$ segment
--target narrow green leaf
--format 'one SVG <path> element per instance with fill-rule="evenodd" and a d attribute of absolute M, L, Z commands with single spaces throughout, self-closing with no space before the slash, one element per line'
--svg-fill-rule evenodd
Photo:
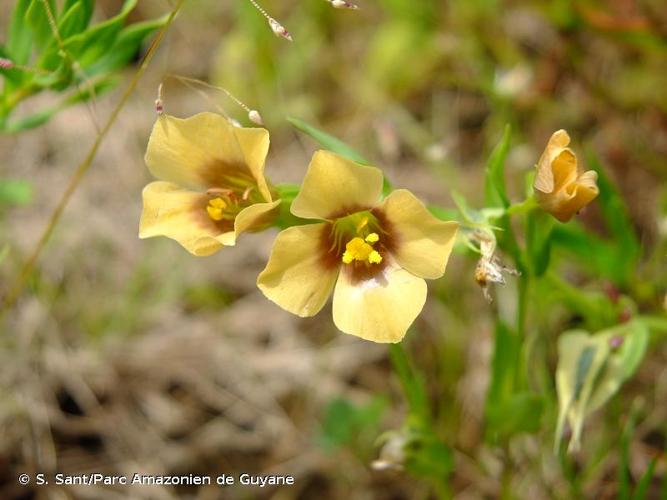
<path fill-rule="evenodd" d="M 526 391 L 519 385 L 519 370 L 521 370 L 521 343 L 518 335 L 513 332 L 501 321 L 497 321 L 495 333 L 494 352 L 491 370 L 491 379 L 487 397 L 485 412 L 487 424 L 487 435 L 492 441 L 505 440 L 516 434 L 526 432 L 535 432 L 539 430 L 543 408 L 543 400 L 537 395 Z"/>
<path fill-rule="evenodd" d="M 16 120 L 5 125 L 5 132 L 10 133 L 16 133 L 38 127 L 50 120 L 60 109 L 58 106 L 40 111 L 26 117 Z"/>
<path fill-rule="evenodd" d="M 591 166 L 598 174 L 598 185 L 600 192 L 597 200 L 612 240 L 618 249 L 618 254 L 622 257 L 622 261 L 617 262 L 623 271 L 623 284 L 629 280 L 636 270 L 636 264 L 640 256 L 641 248 L 627 210 L 625 202 L 617 189 L 609 178 L 595 155 L 589 154 L 588 161 Z"/>
<path fill-rule="evenodd" d="M 27 64 L 30 58 L 32 45 L 32 31 L 26 28 L 26 13 L 33 0 L 17 0 L 11 16 L 11 20 L 9 25 L 6 46 L 7 51 L 10 57 L 15 63 L 23 65 Z"/>
<path fill-rule="evenodd" d="M 501 139 L 492 152 L 486 165 L 485 182 L 485 200 L 487 206 L 502 207 L 509 207 L 509 200 L 506 193 L 504 174 L 504 164 L 509 150 L 511 139 L 511 127 L 506 125 Z"/>
<path fill-rule="evenodd" d="M 37 47 L 42 48 L 47 46 L 54 38 L 54 34 L 52 29 L 44 0 L 32 0 L 25 14 L 25 25 L 31 30 Z M 54 0 L 47 0 L 50 11 L 54 16 L 56 12 Z"/>
<path fill-rule="evenodd" d="M 287 121 L 291 123 L 297 129 L 308 135 L 316 141 L 323 147 L 328 150 L 340 155 L 348 159 L 363 165 L 370 165 L 370 163 L 358 152 L 341 140 L 299 119 L 292 117 L 287 117 Z M 385 195 L 391 192 L 391 185 L 385 176 L 383 178 L 383 192 Z"/>
<path fill-rule="evenodd" d="M 648 497 L 649 488 L 652 480 L 654 476 L 655 468 L 659 459 L 653 458 L 650 462 L 646 470 L 642 476 L 632 496 L 632 500 L 646 500 Z"/>
<path fill-rule="evenodd" d="M 66 108 L 79 103 L 87 101 L 93 96 L 98 96 L 110 90 L 116 86 L 119 80 L 116 76 L 112 76 L 93 83 L 91 87 L 83 83 L 81 88 L 66 97 L 57 105 L 47 109 L 38 112 L 13 122 L 6 124 L 5 129 L 8 133 L 16 133 L 40 126 L 50 120 L 56 114 Z"/>
<path fill-rule="evenodd" d="M 395 372 L 398 376 L 409 405 L 411 415 L 414 415 L 420 422 L 425 423 L 430 421 L 430 411 L 426 389 L 423 378 L 412 366 L 401 344 L 389 344 L 389 353 Z"/>
<path fill-rule="evenodd" d="M 170 15 L 168 15 L 152 20 L 134 24 L 124 29 L 120 32 L 113 45 L 101 59 L 90 66 L 87 70 L 88 75 L 105 74 L 122 68 L 138 53 L 145 38 L 163 26 L 167 21 Z"/>
<path fill-rule="evenodd" d="M 136 7 L 138 0 L 126 0 L 119 14 L 101 23 L 95 25 L 84 32 L 73 36 L 64 42 L 65 47 L 76 61 L 84 68 L 91 66 L 99 60 L 109 49 L 114 43 L 118 35 L 122 29 L 125 21 L 130 12 Z"/>
<path fill-rule="evenodd" d="M 82 18 L 84 22 L 84 29 L 90 22 L 94 10 L 95 0 L 65 0 L 62 8 L 60 17 L 64 16 L 73 6 L 78 5 L 82 10 L 84 14 Z"/>
<path fill-rule="evenodd" d="M 520 343 L 517 335 L 511 331 L 503 322 L 497 320 L 495 329 L 494 352 L 491 370 L 491 379 L 487 397 L 487 408 L 499 404 L 504 400 L 509 398 L 514 391 L 520 354 Z"/>
<path fill-rule="evenodd" d="M 369 162 L 359 153 L 351 147 L 339 139 L 299 119 L 292 117 L 287 117 L 287 121 L 291 123 L 294 127 L 310 136 L 322 146 L 326 149 L 345 157 L 355 162 L 365 165 L 369 165 Z"/>
<path fill-rule="evenodd" d="M 81 32 L 86 28 L 88 20 L 87 17 L 88 13 L 86 11 L 83 3 L 77 2 L 62 15 L 58 21 L 58 33 L 63 40 Z"/>
<path fill-rule="evenodd" d="M 627 278 L 626 263 L 623 259 L 623 255 L 612 242 L 608 242 L 585 230 L 574 221 L 567 224 L 555 224 L 550 235 L 552 251 L 556 252 L 565 253 L 568 260 L 579 264 L 582 271 L 587 274 L 606 278 L 617 284 L 624 282 Z"/>

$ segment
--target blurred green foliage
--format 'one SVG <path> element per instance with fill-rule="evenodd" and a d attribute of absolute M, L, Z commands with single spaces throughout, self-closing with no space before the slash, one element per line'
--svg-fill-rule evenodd
<path fill-rule="evenodd" d="M 4 83 L 0 97 L 0 132 L 14 133 L 41 125 L 62 109 L 92 99 L 116 86 L 118 82 L 118 71 L 125 67 L 136 56 L 144 39 L 165 24 L 167 17 L 126 25 L 127 17 L 137 4 L 138 0 L 125 0 L 117 16 L 91 25 L 95 4 L 94 0 L 66 0 L 59 9 L 54 0 L 18 0 L 8 20 L 7 37 L 4 45 L 0 47 L 0 57 L 10 61 L 0 71 Z M 11 115 L 22 101 L 46 91 L 52 91 L 62 95 L 58 103 L 47 108 L 13 120 Z"/>

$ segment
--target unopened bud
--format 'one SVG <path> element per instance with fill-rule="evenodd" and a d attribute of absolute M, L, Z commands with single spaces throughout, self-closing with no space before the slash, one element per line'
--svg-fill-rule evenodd
<path fill-rule="evenodd" d="M 277 21 L 269 16 L 268 21 L 270 26 L 272 30 L 276 36 L 280 36 L 292 42 L 292 38 L 289 32 Z"/>
<path fill-rule="evenodd" d="M 162 115 L 164 110 L 163 105 L 162 95 L 163 93 L 163 85 L 161 82 L 158 87 L 158 93 L 157 98 L 155 101 L 155 107 L 156 113 L 160 116 Z"/>
<path fill-rule="evenodd" d="M 358 6 L 352 3 L 342 0 L 330 0 L 331 5 L 335 8 L 340 9 L 351 9 L 355 10 L 359 8 Z"/>
<path fill-rule="evenodd" d="M 260 114 L 257 110 L 251 110 L 248 112 L 248 116 L 249 120 L 256 124 L 260 125 L 264 125 L 264 123 L 262 118 Z"/>
<path fill-rule="evenodd" d="M 0 68 L 3 69 L 10 69 L 14 67 L 14 65 L 13 61 L 10 60 L 5 58 L 0 57 Z"/>

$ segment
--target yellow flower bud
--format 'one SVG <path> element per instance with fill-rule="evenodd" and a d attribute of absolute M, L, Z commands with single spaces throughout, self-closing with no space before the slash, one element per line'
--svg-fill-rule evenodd
<path fill-rule="evenodd" d="M 561 129 L 552 135 L 537 165 L 537 173 L 534 184 L 535 196 L 540 207 L 562 222 L 567 222 L 580 210 L 594 199 L 599 193 L 597 185 L 597 173 L 591 170 L 583 173 L 579 173 L 576 155 L 568 146 L 570 142 L 570 138 L 566 131 Z"/>

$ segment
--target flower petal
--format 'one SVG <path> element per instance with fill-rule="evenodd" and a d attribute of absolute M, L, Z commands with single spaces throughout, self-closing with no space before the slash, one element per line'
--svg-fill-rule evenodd
<path fill-rule="evenodd" d="M 143 191 L 143 211 L 141 216 L 139 238 L 147 238 L 157 236 L 166 236 L 177 241 L 192 254 L 199 256 L 211 255 L 224 245 L 231 246 L 235 244 L 235 235 L 231 222 L 216 222 L 209 217 L 206 211 L 208 197 L 204 194 L 182 189 L 178 185 L 168 182 L 158 181 L 148 184 Z"/>
<path fill-rule="evenodd" d="M 235 219 L 234 224 L 235 233 L 237 237 L 243 232 L 251 231 L 259 229 L 270 224 L 271 218 L 272 218 L 271 213 L 280 204 L 280 200 L 268 203 L 256 203 L 245 208 L 239 212 Z"/>
<path fill-rule="evenodd" d="M 322 235 L 328 225 L 322 223 L 309 225 L 291 227 L 279 233 L 276 239 L 267 265 L 257 278 L 257 285 L 266 297 L 287 311 L 302 317 L 312 316 L 319 312 L 326 302 L 334 286 L 339 269 L 338 265 L 328 265 L 322 254 Z"/>
<path fill-rule="evenodd" d="M 541 200 L 540 196 L 537 197 L 538 201 L 544 208 L 561 222 L 567 222 L 578 212 L 598 196 L 599 190 L 596 183 L 597 179 L 597 173 L 591 170 L 584 173 L 575 181 L 565 188 L 557 192 L 546 200 Z"/>
<path fill-rule="evenodd" d="M 333 307 L 333 318 L 337 328 L 346 333 L 376 342 L 391 343 L 399 342 L 422 309 L 426 300 L 427 288 L 425 281 L 401 268 L 395 263 L 389 263 L 375 278 L 359 281 L 354 280 L 353 274 L 344 268 L 340 275 L 334 292 Z"/>
<path fill-rule="evenodd" d="M 375 206 L 379 201 L 382 191 L 383 176 L 381 171 L 375 167 L 363 166 L 331 152 L 322 150 L 314 153 L 300 191 L 291 206 L 291 211 L 295 216 L 308 219 L 329 219 Z"/>
<path fill-rule="evenodd" d="M 544 193 L 552 193 L 558 186 L 562 186 L 567 179 L 573 180 L 576 176 L 576 158 L 573 152 L 566 148 L 570 142 L 570 138 L 568 134 L 565 130 L 561 129 L 552 134 L 545 149 L 538 162 L 536 177 L 534 183 L 534 188 Z M 571 176 L 573 171 L 574 177 Z"/>
<path fill-rule="evenodd" d="M 270 142 L 269 134 L 267 130 L 262 128 L 244 128 L 234 127 L 234 131 L 245 158 L 245 162 L 256 181 L 262 195 L 267 202 L 272 200 L 264 175 L 265 160 L 267 156 Z"/>
<path fill-rule="evenodd" d="M 156 121 L 149 140 L 145 160 L 150 171 L 156 178 L 192 188 L 227 187 L 229 177 L 244 177 L 252 180 L 252 175 L 248 167 L 242 150 L 232 125 L 222 116 L 214 113 L 204 112 L 185 119 L 162 114 Z"/>
<path fill-rule="evenodd" d="M 458 228 L 458 223 L 452 221 L 448 222 L 442 221 L 430 214 L 422 202 L 415 197 L 410 191 L 399 189 L 391 193 L 384 201 L 379 210 L 383 212 L 389 224 L 389 228 L 395 241 L 395 248 L 392 253 L 399 265 L 420 278 L 435 279 L 443 275 L 451 252 L 453 248 Z"/>

